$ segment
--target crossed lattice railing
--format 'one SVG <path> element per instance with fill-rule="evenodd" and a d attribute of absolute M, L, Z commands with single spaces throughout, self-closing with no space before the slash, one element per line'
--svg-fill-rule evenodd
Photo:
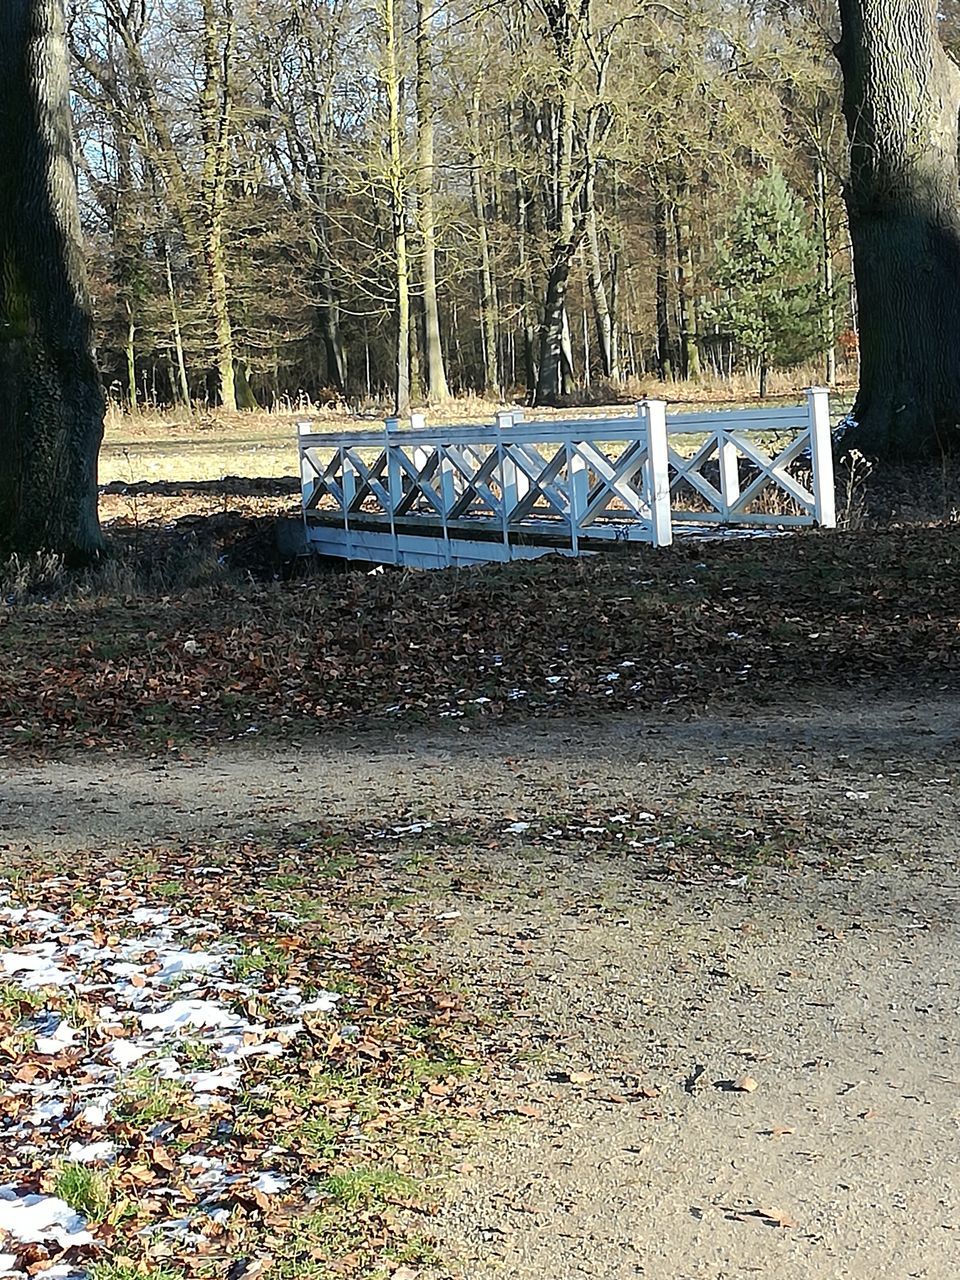
<path fill-rule="evenodd" d="M 662 401 L 642 401 L 630 417 L 528 422 L 519 413 L 501 412 L 492 426 L 428 426 L 416 416 L 409 427 L 389 419 L 382 430 L 317 435 L 304 423 L 300 432 L 303 507 L 308 539 L 326 553 L 407 563 L 461 563 L 562 550 L 576 555 L 585 546 L 628 541 L 670 544 L 675 523 L 760 524 L 834 524 L 828 396 L 816 389 L 802 408 L 669 416 Z"/>

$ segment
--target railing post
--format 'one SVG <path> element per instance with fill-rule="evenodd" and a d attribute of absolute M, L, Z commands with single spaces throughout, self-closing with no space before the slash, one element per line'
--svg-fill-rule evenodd
<path fill-rule="evenodd" d="M 418 472 L 422 473 L 429 461 L 431 450 L 422 446 L 415 446 L 413 450 L 413 461 Z M 421 413 L 411 413 L 409 423 L 411 430 L 423 430 L 426 426 L 426 416 Z"/>
<path fill-rule="evenodd" d="M 356 472 L 349 456 L 349 447 L 341 447 L 339 451 L 341 474 L 341 487 L 343 499 L 343 521 L 346 558 L 352 559 L 352 540 L 350 524 L 350 509 L 356 497 Z"/>
<path fill-rule="evenodd" d="M 719 428 L 717 432 L 717 442 L 720 488 L 722 499 L 722 516 L 724 521 L 730 521 L 732 508 L 736 505 L 740 496 L 739 464 L 737 447 L 725 428 Z"/>
<path fill-rule="evenodd" d="M 508 463 L 503 436 L 504 426 L 509 427 L 512 417 L 509 411 L 498 411 L 495 415 L 495 429 L 498 464 L 497 470 L 500 486 L 502 537 L 505 550 L 505 559 L 510 560 L 509 513 L 516 504 L 516 485 L 511 485 L 508 470 Z"/>
<path fill-rule="evenodd" d="M 571 534 L 571 548 L 574 555 L 579 555 L 579 543 L 582 521 L 587 509 L 589 498 L 589 476 L 586 462 L 576 450 L 574 441 L 569 436 L 565 442 L 568 498 Z"/>
<path fill-rule="evenodd" d="M 301 502 L 305 524 L 307 506 L 315 491 L 318 480 L 318 474 L 317 469 L 308 456 L 307 449 L 304 445 L 303 437 L 312 433 L 312 426 L 310 422 L 303 421 L 297 424 L 301 483 Z"/>
<path fill-rule="evenodd" d="M 399 427 L 399 419 L 391 417 L 384 420 L 385 436 L 387 487 L 389 499 L 389 516 L 391 533 L 394 549 L 395 563 L 400 564 L 399 540 L 395 515 L 396 509 L 403 497 L 403 474 L 396 460 L 393 438 Z"/>
<path fill-rule="evenodd" d="M 508 515 L 529 492 L 531 485 L 530 479 L 508 451 L 508 445 L 504 443 L 501 456 L 501 478 Z M 522 412 L 509 410 L 497 412 L 496 416 L 498 432 L 502 435 L 503 431 L 509 429 L 522 420 Z"/>
<path fill-rule="evenodd" d="M 648 399 L 639 403 L 637 408 L 643 419 L 646 436 L 646 461 L 644 465 L 644 482 L 645 496 L 651 511 L 651 539 L 654 546 L 666 546 L 673 543 L 668 438 L 666 419 L 666 402 Z"/>
<path fill-rule="evenodd" d="M 820 527 L 835 528 L 837 523 L 832 438 L 830 420 L 829 392 L 827 388 L 814 387 L 807 390 L 807 395 L 813 495 L 815 499 L 815 517 Z"/>

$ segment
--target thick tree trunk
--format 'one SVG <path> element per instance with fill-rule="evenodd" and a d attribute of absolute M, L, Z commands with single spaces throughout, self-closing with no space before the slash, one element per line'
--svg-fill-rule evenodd
<path fill-rule="evenodd" d="M 538 377 L 534 403 L 538 405 L 556 405 L 561 402 L 564 392 L 564 323 L 566 311 L 566 295 L 572 257 L 575 250 L 575 245 L 556 245 L 548 276 L 542 320 Z"/>
<path fill-rule="evenodd" d="M 92 349 L 92 330 L 83 265 L 69 98 L 69 65 L 62 0 L 4 0 L 0 8 L 0 450 L 0 554 L 53 551 L 76 563 L 95 557 L 103 545 L 97 514 L 97 457 L 102 436 L 104 401 Z"/>
<path fill-rule="evenodd" d="M 571 82 L 569 73 L 563 86 L 556 122 L 556 156 L 554 225 L 553 230 L 554 237 L 545 293 L 541 331 L 539 368 L 534 403 L 538 405 L 555 405 L 560 403 L 565 393 L 564 362 L 564 328 L 567 286 L 574 256 L 583 230 L 576 224 L 573 200 L 572 179 L 575 124 Z"/>
<path fill-rule="evenodd" d="M 936 0 L 841 0 L 842 38 L 836 50 L 844 78 L 844 110 L 851 147 L 851 171 L 846 191 L 860 318 L 861 378 L 853 415 L 858 425 L 844 436 L 844 445 L 874 456 L 894 458 L 926 456 L 955 443 L 960 416 L 960 202 L 957 154 L 960 71 L 943 50 L 938 36 Z"/>

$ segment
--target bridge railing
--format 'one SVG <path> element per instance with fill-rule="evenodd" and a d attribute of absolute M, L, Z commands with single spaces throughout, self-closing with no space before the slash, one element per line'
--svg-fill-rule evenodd
<path fill-rule="evenodd" d="M 560 551 L 570 555 L 609 542 L 643 541 L 662 547 L 671 543 L 675 524 L 834 524 L 827 392 L 814 390 L 803 408 L 667 416 L 664 401 L 642 400 L 633 414 L 613 418 L 527 421 L 520 412 L 499 412 L 493 425 L 428 425 L 416 414 L 408 426 L 389 418 L 382 429 L 319 434 L 303 423 L 299 435 L 304 516 L 308 542 L 324 554 L 423 565 L 503 560 Z M 757 498 L 773 490 L 778 496 L 777 511 L 757 505 Z M 681 446 L 682 435 L 695 441 L 689 454 Z M 797 464 L 804 463 L 812 478 L 806 483 Z"/>

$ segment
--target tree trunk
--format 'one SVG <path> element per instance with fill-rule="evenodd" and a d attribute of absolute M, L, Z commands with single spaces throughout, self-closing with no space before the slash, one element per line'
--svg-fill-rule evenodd
<path fill-rule="evenodd" d="M 684 378 L 695 379 L 700 376 L 697 309 L 694 288 L 692 248 L 688 206 L 689 198 L 689 188 L 685 179 L 681 179 L 677 185 L 673 207 L 673 215 L 677 257 L 677 292 L 680 328 L 680 337 L 682 372 Z"/>
<path fill-rule="evenodd" d="M 476 84 L 471 102 L 469 126 L 471 143 L 471 185 L 480 252 L 480 329 L 483 364 L 483 394 L 492 398 L 499 395 L 498 355 L 496 340 L 496 320 L 493 277 L 487 225 L 487 211 L 482 178 L 482 154 L 480 124 L 479 84 Z"/>
<path fill-rule="evenodd" d="M 826 385 L 832 387 L 836 381 L 836 334 L 835 291 L 829 213 L 826 188 L 826 172 L 822 159 L 818 158 L 816 172 L 816 208 L 821 258 L 821 305 L 823 321 L 824 353 L 824 370 Z"/>
<path fill-rule="evenodd" d="M 960 416 L 960 179 L 957 162 L 960 73 L 939 42 L 936 0 L 841 0 L 842 38 L 836 50 L 844 78 L 844 109 L 851 149 L 850 177 L 845 192 L 852 241 L 860 321 L 861 377 L 853 414 L 857 425 L 844 436 L 844 445 L 883 458 L 920 457 L 954 444 Z"/>
<path fill-rule="evenodd" d="M 401 78 L 398 62 L 397 35 L 395 0 L 383 0 L 381 15 L 383 23 L 384 51 L 383 79 L 387 97 L 389 162 L 388 173 L 393 236 L 396 333 L 393 414 L 399 417 L 409 415 L 411 403 L 410 370 L 410 298 L 406 219 L 406 192 L 403 157 L 403 126 L 401 114 Z"/>
<path fill-rule="evenodd" d="M 419 182 L 419 220 L 422 243 L 422 275 L 424 322 L 424 346 L 428 397 L 433 401 L 442 401 L 449 396 L 443 356 L 436 277 L 436 234 L 434 208 L 434 189 L 435 181 L 434 148 L 433 62 L 430 43 L 435 10 L 433 0 L 417 0 L 417 25 L 416 48 L 417 80 L 416 105 Z"/>
<path fill-rule="evenodd" d="M 564 327 L 567 287 L 573 258 L 577 248 L 581 229 L 576 226 L 573 201 L 572 176 L 575 121 L 574 117 L 572 79 L 563 82 L 557 116 L 554 234 L 543 309 L 538 377 L 534 402 L 538 405 L 556 405 L 562 400 L 564 393 Z"/>
<path fill-rule="evenodd" d="M 230 79 L 234 33 L 234 18 L 230 0 L 226 0 L 222 17 L 215 7 L 216 0 L 203 0 L 204 33 L 203 42 L 204 80 L 202 94 L 202 127 L 204 152 L 203 191 L 205 224 L 204 259 L 212 316 L 216 375 L 221 406 L 229 412 L 237 409 L 234 347 L 226 269 L 224 229 L 231 126 L 231 92 Z"/>
<path fill-rule="evenodd" d="M 4 461 L 0 474 L 0 554 L 52 551 L 75 563 L 90 560 L 103 548 L 97 513 L 97 458 L 103 430 L 104 398 L 93 354 L 92 329 L 83 264 L 69 94 L 69 65 L 62 0 L 5 0 L 0 7 L 0 442 Z"/>
<path fill-rule="evenodd" d="M 506 124 L 514 184 L 517 267 L 516 275 L 519 298 L 519 307 L 523 338 L 523 361 L 525 393 L 528 398 L 533 398 L 537 375 L 535 347 L 536 333 L 534 314 L 532 271 L 527 243 L 529 211 L 532 197 L 517 163 L 517 144 L 513 127 L 513 109 L 508 111 Z"/>
<path fill-rule="evenodd" d="M 668 259 L 667 211 L 665 201 L 658 197 L 654 207 L 654 227 L 656 275 L 656 318 L 658 374 L 661 381 L 669 380 L 673 375 L 670 340 L 668 293 L 669 270 Z"/>
<path fill-rule="evenodd" d="M 189 411 L 191 407 L 190 387 L 186 367 L 179 310 L 173 279 L 169 245 L 164 241 L 164 251 L 167 289 L 171 315 L 171 320 L 177 364 L 177 371 L 179 382 L 179 390 L 182 397 L 184 407 Z"/>
<path fill-rule="evenodd" d="M 594 200 L 592 177 L 588 183 L 586 199 L 587 206 L 585 243 L 586 247 L 586 271 L 594 318 L 602 371 L 605 378 L 615 381 L 619 380 L 619 373 L 615 361 L 614 323 L 603 276 L 598 225 Z"/>

